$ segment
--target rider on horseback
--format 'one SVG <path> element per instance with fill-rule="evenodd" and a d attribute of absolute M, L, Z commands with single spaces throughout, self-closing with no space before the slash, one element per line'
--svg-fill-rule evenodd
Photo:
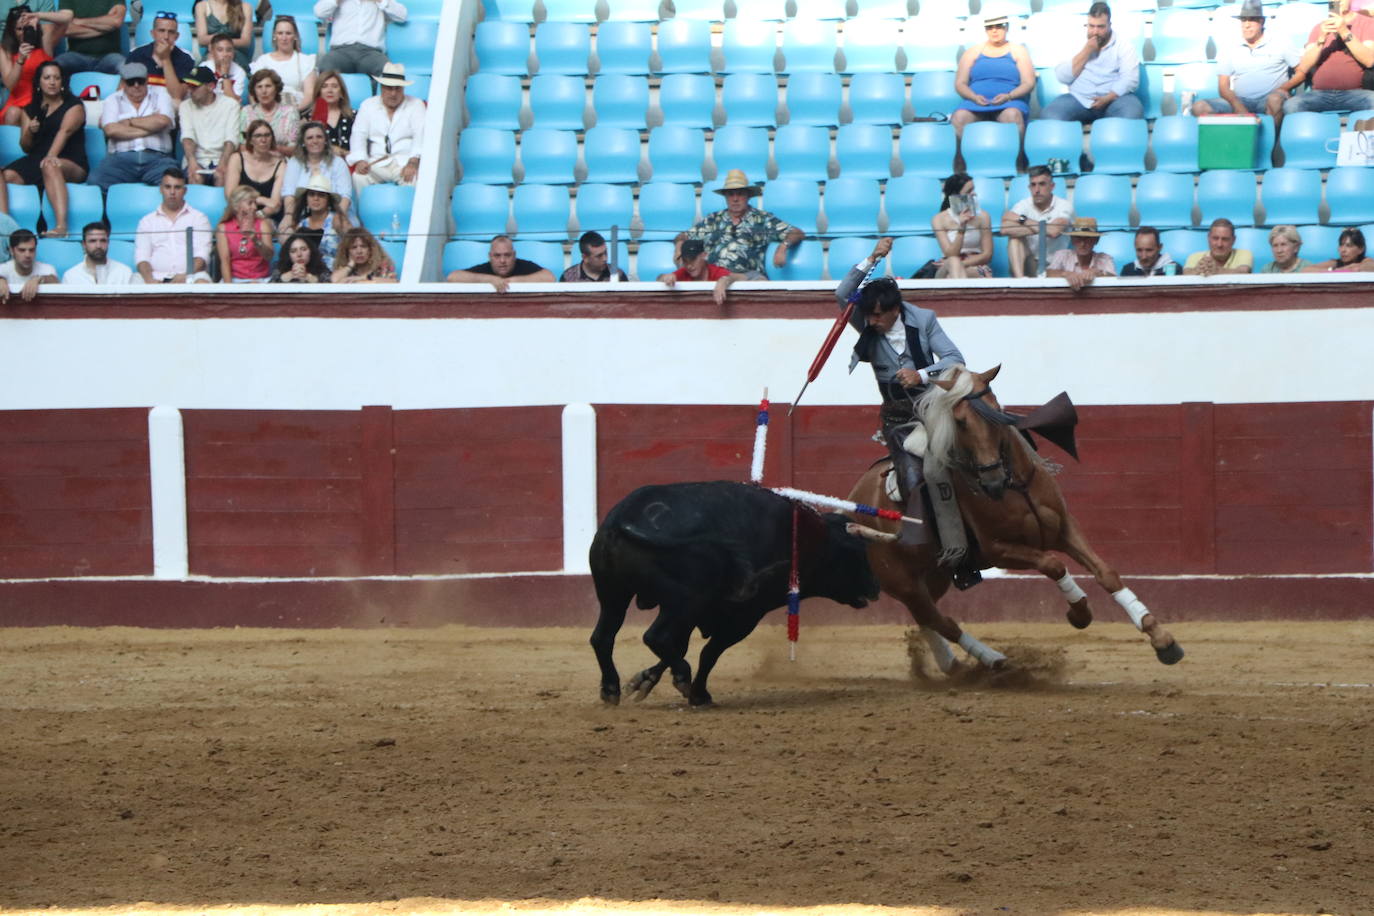
<path fill-rule="evenodd" d="M 909 517 L 926 518 L 920 493 L 922 459 L 903 446 L 919 424 L 914 403 L 932 378 L 953 365 L 965 363 L 962 354 L 942 329 L 934 312 L 905 302 L 895 280 L 880 277 L 862 286 L 851 323 L 861 333 L 849 366 L 851 372 L 860 361 L 871 363 L 882 399 L 881 411 L 882 435 L 896 470 L 900 495 Z M 892 245 L 892 238 L 879 238 L 871 255 L 851 268 L 836 290 L 837 300 L 844 306 L 875 264 L 888 255 Z M 925 526 L 904 525 L 900 542 L 914 545 L 930 539 L 925 530 Z"/>

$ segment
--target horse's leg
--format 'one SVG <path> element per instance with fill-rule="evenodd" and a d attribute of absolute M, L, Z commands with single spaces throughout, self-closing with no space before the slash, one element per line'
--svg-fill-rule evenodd
<path fill-rule="evenodd" d="M 909 575 L 903 576 L 901 583 L 882 579 L 884 590 L 904 604 L 924 634 L 928 630 L 943 640 L 957 644 L 980 663 L 991 668 L 1000 668 L 1006 663 L 1006 656 L 984 644 L 962 629 L 958 623 L 938 610 L 936 602 L 948 584 L 948 574 L 936 571 L 923 580 Z M 943 653 L 935 649 L 935 658 L 943 673 L 949 673 L 954 664 L 952 654 L 946 645 Z"/>
<path fill-rule="evenodd" d="M 1160 661 L 1165 664 L 1175 664 L 1184 657 L 1184 651 L 1174 638 L 1130 589 L 1125 587 L 1116 571 L 1096 554 L 1085 538 L 1072 516 L 1065 513 L 1061 548 L 1076 561 L 1090 571 L 1096 580 L 1124 610 L 1139 630 L 1146 634 Z"/>
<path fill-rule="evenodd" d="M 1086 595 L 1076 582 L 1064 563 L 1053 553 L 1024 545 L 997 541 L 983 547 L 985 561 L 994 566 L 1013 569 L 1035 569 L 1055 583 L 1069 604 L 1067 619 L 1075 628 L 1082 629 L 1090 625 L 1093 618 Z"/>
<path fill-rule="evenodd" d="M 918 630 L 926 642 L 940 671 L 945 674 L 949 674 L 955 669 L 957 662 L 949 642 L 937 632 L 924 626 L 918 626 Z"/>

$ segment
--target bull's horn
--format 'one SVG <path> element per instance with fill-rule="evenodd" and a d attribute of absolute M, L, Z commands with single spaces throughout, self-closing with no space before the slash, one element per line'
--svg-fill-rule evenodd
<path fill-rule="evenodd" d="M 846 529 L 848 533 L 868 540 L 880 542 L 895 542 L 898 538 L 897 534 L 884 532 L 855 523 L 846 523 Z"/>

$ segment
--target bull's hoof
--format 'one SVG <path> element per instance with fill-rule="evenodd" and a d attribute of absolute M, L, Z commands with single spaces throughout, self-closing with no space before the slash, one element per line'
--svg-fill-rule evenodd
<path fill-rule="evenodd" d="M 1177 663 L 1184 658 L 1185 653 L 1181 646 L 1175 641 L 1166 647 L 1161 649 L 1156 649 L 1156 654 L 1159 661 L 1166 665 L 1172 665 Z"/>
<path fill-rule="evenodd" d="M 647 698 L 657 684 L 659 677 L 649 668 L 633 676 L 626 685 L 626 692 L 630 693 L 632 699 L 636 702 L 640 702 Z"/>
<path fill-rule="evenodd" d="M 602 702 L 607 705 L 618 705 L 621 697 L 621 692 L 618 685 L 610 685 L 601 687 L 600 695 Z"/>
<path fill-rule="evenodd" d="M 689 700 L 689 702 L 693 702 L 693 698 L 691 690 L 691 678 L 684 678 L 680 679 L 675 677 L 673 681 L 673 685 L 681 694 L 685 698 Z"/>
<path fill-rule="evenodd" d="M 1085 629 L 1090 625 L 1093 619 L 1092 613 L 1086 599 L 1071 605 L 1066 615 L 1068 621 L 1075 629 Z"/>
<path fill-rule="evenodd" d="M 688 699 L 691 707 L 705 707 L 714 705 L 713 697 L 708 692 L 704 692 L 699 695 L 689 695 Z"/>

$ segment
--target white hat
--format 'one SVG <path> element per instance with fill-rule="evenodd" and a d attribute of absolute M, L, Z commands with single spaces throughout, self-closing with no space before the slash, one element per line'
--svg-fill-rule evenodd
<path fill-rule="evenodd" d="M 403 64 L 387 62 L 384 66 L 380 74 L 372 77 L 378 84 L 386 86 L 411 86 L 414 82 L 405 79 L 405 68 Z"/>

